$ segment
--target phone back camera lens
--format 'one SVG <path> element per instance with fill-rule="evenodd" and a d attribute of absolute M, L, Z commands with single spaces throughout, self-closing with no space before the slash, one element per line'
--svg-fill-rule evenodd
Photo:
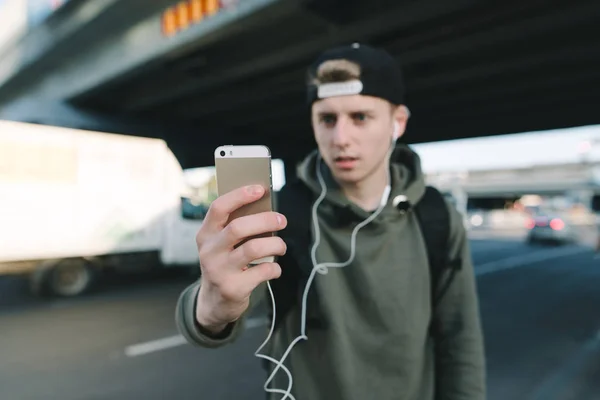
<path fill-rule="evenodd" d="M 226 151 L 221 151 L 220 154 L 223 158 L 224 157 L 226 153 L 224 152 Z"/>

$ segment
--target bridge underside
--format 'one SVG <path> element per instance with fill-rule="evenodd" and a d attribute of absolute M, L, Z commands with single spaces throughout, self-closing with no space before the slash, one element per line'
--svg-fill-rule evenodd
<path fill-rule="evenodd" d="M 408 88 L 408 105 L 413 114 L 405 138 L 406 142 L 424 142 L 577 126 L 600 123 L 597 107 L 600 102 L 600 42 L 596 33 L 600 11 L 600 1 L 527 1 L 481 2 L 473 0 L 433 0 L 421 1 L 375 0 L 368 2 L 320 0 L 278 2 L 263 12 L 261 22 L 250 29 L 238 29 L 218 41 L 187 46 L 130 73 L 64 100 L 78 109 L 146 123 L 167 140 L 186 168 L 212 164 L 212 149 L 221 144 L 268 144 L 276 158 L 296 160 L 314 147 L 304 95 L 305 67 L 326 46 L 356 41 L 383 46 L 396 55 L 404 66 Z M 128 133 L 125 124 L 122 133 Z"/>

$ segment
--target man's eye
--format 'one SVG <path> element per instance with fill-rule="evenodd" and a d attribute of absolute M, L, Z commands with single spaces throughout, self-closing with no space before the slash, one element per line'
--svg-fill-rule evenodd
<path fill-rule="evenodd" d="M 321 117 L 321 121 L 328 125 L 335 124 L 336 122 L 336 117 L 332 115 L 325 115 Z"/>
<path fill-rule="evenodd" d="M 353 119 L 360 122 L 364 122 L 367 118 L 366 114 L 362 113 L 356 113 L 352 115 Z"/>

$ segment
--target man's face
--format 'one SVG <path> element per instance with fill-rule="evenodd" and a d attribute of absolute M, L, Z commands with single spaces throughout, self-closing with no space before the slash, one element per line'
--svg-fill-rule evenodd
<path fill-rule="evenodd" d="M 400 135 L 404 132 L 405 120 L 398 119 L 398 114 L 389 102 L 379 98 L 359 95 L 326 98 L 315 102 L 312 107 L 312 123 L 316 141 L 323 159 L 339 182 L 343 184 L 354 184 L 359 183 L 383 169 L 387 167 L 387 156 L 390 148 L 394 126 L 394 120 L 400 121 Z"/>

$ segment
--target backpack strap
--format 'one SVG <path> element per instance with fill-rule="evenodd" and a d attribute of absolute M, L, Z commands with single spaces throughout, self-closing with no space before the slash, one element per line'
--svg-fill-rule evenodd
<path fill-rule="evenodd" d="M 312 270 L 312 263 L 310 259 L 311 234 L 312 230 L 311 224 L 312 220 L 311 215 L 314 196 L 308 187 L 297 178 L 293 182 L 284 186 L 278 194 L 277 202 L 278 200 L 277 211 L 286 216 L 288 223 L 285 229 L 280 232 L 280 236 L 285 240 L 288 247 L 287 254 L 290 254 L 297 262 L 298 266 L 303 273 L 310 274 Z"/>
<path fill-rule="evenodd" d="M 276 210 L 287 217 L 287 227 L 277 234 L 286 242 L 287 248 L 286 254 L 278 259 L 282 266 L 282 272 L 280 278 L 270 281 L 276 303 L 276 309 L 275 330 L 291 308 L 298 304 L 298 298 L 301 294 L 300 283 L 305 282 L 312 270 L 312 264 L 310 258 L 311 232 L 311 221 L 312 193 L 298 178 L 286 184 L 277 194 L 276 203 Z M 269 318 L 272 318 L 272 310 L 269 310 Z"/>
<path fill-rule="evenodd" d="M 429 262 L 431 281 L 431 305 L 433 312 L 448 288 L 457 270 L 462 267 L 462 260 L 450 260 L 449 255 L 450 223 L 450 213 L 446 202 L 442 194 L 435 187 L 427 186 L 424 194 L 421 199 L 415 206 L 416 215 L 419 222 L 426 249 Z M 444 274 L 445 270 L 449 270 L 449 274 Z M 442 278 L 446 276 L 445 280 L 442 284 Z"/>

